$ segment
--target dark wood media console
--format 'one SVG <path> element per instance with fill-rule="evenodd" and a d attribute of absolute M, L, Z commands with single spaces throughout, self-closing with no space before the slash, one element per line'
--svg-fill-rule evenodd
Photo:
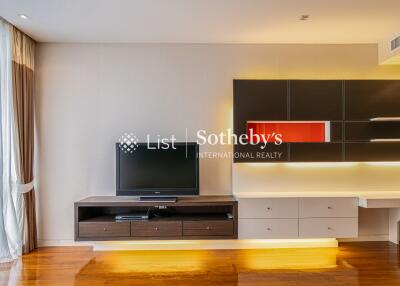
<path fill-rule="evenodd" d="M 238 230 L 238 207 L 237 202 L 233 196 L 208 196 L 186 197 L 179 198 L 177 202 L 144 202 L 126 197 L 103 196 L 99 197 L 89 197 L 75 203 L 75 241 L 139 240 L 178 239 L 237 239 Z M 121 214 L 127 214 L 140 211 L 145 211 L 149 209 L 153 211 L 168 213 L 164 216 L 151 217 L 147 220 L 116 221 L 115 216 Z M 232 214 L 232 218 L 228 217 L 227 213 Z"/>

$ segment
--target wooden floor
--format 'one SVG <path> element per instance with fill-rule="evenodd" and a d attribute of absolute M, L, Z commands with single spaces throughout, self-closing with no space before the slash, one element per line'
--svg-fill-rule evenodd
<path fill-rule="evenodd" d="M 176 286 L 185 285 L 229 286 L 236 285 L 283 285 L 287 286 L 312 285 L 400 285 L 400 252 L 396 245 L 384 242 L 341 244 L 338 249 L 290 249 L 244 250 L 186 251 L 138 251 L 94 252 L 88 247 L 64 247 L 42 248 L 13 263 L 0 264 L 0 285 L 57 285 L 87 285 L 91 286 L 102 285 L 172 285 Z"/>

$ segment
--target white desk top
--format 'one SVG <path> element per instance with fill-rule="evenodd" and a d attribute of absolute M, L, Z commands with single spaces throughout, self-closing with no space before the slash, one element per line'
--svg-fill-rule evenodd
<path fill-rule="evenodd" d="M 355 197 L 359 198 L 359 206 L 365 208 L 400 208 L 400 190 L 398 191 L 392 191 L 360 192 L 318 192 L 314 191 L 306 192 L 248 192 L 234 193 L 234 195 L 237 199 L 244 198 L 289 198 L 312 197 L 322 198 L 325 197 Z"/>

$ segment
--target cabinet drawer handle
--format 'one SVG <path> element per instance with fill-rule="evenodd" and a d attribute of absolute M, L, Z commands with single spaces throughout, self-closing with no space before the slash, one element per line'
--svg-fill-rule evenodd
<path fill-rule="evenodd" d="M 271 231 L 272 230 L 269 226 L 267 229 L 267 231 Z"/>
<path fill-rule="evenodd" d="M 107 231 L 107 228 L 105 227 L 104 226 L 103 231 Z"/>
<path fill-rule="evenodd" d="M 157 231 L 160 229 L 158 227 L 154 227 L 154 230 Z"/>
<path fill-rule="evenodd" d="M 207 230 L 211 230 L 211 227 L 209 226 L 206 227 Z"/>
<path fill-rule="evenodd" d="M 332 230 L 332 228 L 330 227 L 326 228 L 329 230 Z"/>
<path fill-rule="evenodd" d="M 271 209 L 271 207 L 267 207 L 267 210 L 270 211 Z"/>
<path fill-rule="evenodd" d="M 334 209 L 330 206 L 328 206 L 328 208 L 329 210 Z"/>

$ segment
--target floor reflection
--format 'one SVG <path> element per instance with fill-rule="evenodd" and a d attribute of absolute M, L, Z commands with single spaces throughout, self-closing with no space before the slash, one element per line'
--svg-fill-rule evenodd
<path fill-rule="evenodd" d="M 388 243 L 371 243 L 343 244 L 340 248 L 300 249 L 233 250 L 207 251 L 202 250 L 190 251 L 139 251 L 93 252 L 88 248 L 45 248 L 24 257 L 19 262 L 0 267 L 0 286 L 23 285 L 119 285 L 172 285 L 177 286 L 218 285 L 222 286 L 275 285 L 344 285 L 348 286 L 363 285 L 400 285 L 399 247 Z"/>
<path fill-rule="evenodd" d="M 22 267 L 22 263 L 21 259 L 19 259 L 14 261 L 5 263 L 0 263 L 0 286 L 14 286 L 18 285 L 18 281 L 20 280 L 20 274 Z"/>
<path fill-rule="evenodd" d="M 92 260 L 76 275 L 75 285 L 85 285 L 93 280 L 94 273 L 104 278 L 95 285 L 104 285 L 123 280 L 126 285 L 144 285 L 148 283 L 161 283 L 165 285 L 203 285 L 207 284 L 234 285 L 262 285 L 266 283 L 282 283 L 282 279 L 288 278 L 296 286 L 303 281 L 298 275 L 300 270 L 305 275 L 319 272 L 322 281 L 324 276 L 334 276 L 341 272 L 346 271 L 347 282 L 351 282 L 347 285 L 356 285 L 352 281 L 357 281 L 355 270 L 342 265 L 337 258 L 338 249 L 334 248 L 323 248 L 319 249 L 279 249 L 259 250 L 225 251 L 148 251 L 126 252 L 98 252 Z M 98 269 L 106 269 L 104 274 Z M 334 271 L 322 271 L 330 269 Z"/>
<path fill-rule="evenodd" d="M 230 259 L 230 254 L 224 258 L 217 252 L 209 251 L 119 251 L 117 252 L 97 252 L 95 256 L 76 276 L 75 281 L 75 285 L 114 285 L 152 285 L 178 285 L 203 285 L 207 284 L 238 285 L 238 278 L 236 270 Z M 94 273 L 103 279 L 92 284 Z M 99 271 L 99 269 L 106 269 L 106 272 Z"/>

